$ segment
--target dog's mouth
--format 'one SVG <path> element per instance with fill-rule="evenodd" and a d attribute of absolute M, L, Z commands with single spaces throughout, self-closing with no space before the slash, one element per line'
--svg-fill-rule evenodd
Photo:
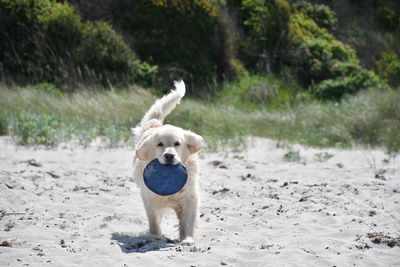
<path fill-rule="evenodd" d="M 178 164 L 181 162 L 174 162 L 174 160 L 168 161 L 170 160 L 166 161 L 166 160 L 163 161 L 159 159 L 158 160 L 161 165 L 168 166 L 173 166 Z"/>

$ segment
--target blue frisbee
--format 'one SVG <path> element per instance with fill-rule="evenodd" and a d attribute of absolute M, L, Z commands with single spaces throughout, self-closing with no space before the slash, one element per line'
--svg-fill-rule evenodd
<path fill-rule="evenodd" d="M 162 165 L 157 159 L 153 159 L 145 168 L 143 174 L 144 181 L 147 187 L 153 192 L 159 195 L 163 196 L 167 196 L 175 194 L 181 190 L 185 185 L 187 181 L 187 171 L 185 166 L 181 163 L 174 165 Z"/>

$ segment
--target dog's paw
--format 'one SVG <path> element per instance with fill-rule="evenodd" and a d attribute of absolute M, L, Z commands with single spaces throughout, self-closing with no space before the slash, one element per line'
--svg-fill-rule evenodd
<path fill-rule="evenodd" d="M 194 245 L 194 241 L 193 238 L 189 237 L 184 238 L 181 242 L 181 245 L 184 246 L 190 246 Z"/>

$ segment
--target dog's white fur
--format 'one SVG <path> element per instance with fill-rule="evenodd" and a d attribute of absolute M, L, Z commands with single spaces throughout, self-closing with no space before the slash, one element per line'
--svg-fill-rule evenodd
<path fill-rule="evenodd" d="M 144 116 L 139 124 L 132 130 L 135 136 L 136 142 L 136 150 L 134 158 L 134 181 L 141 188 L 141 193 L 149 223 L 150 233 L 160 235 L 161 231 L 160 223 L 161 223 L 163 212 L 166 208 L 170 208 L 174 209 L 179 220 L 180 239 L 183 244 L 189 245 L 193 243 L 194 230 L 198 213 L 199 199 L 199 188 L 197 160 L 197 152 L 203 147 L 204 142 L 202 137 L 189 131 L 170 125 L 163 125 L 164 118 L 179 104 L 181 99 L 185 94 L 185 85 L 183 81 L 174 82 L 175 89 L 160 99 L 156 101 Z M 143 176 L 143 171 L 146 165 L 152 160 L 157 158 L 161 164 L 177 164 L 182 162 L 188 170 L 188 180 L 184 188 L 174 195 L 168 196 L 161 196 L 154 193 L 148 189 L 144 183 Z"/>

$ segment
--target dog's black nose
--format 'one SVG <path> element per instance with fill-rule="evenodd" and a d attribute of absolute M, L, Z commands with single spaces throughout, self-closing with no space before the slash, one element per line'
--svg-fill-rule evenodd
<path fill-rule="evenodd" d="M 165 153 L 164 155 L 165 159 L 167 162 L 168 163 L 172 163 L 174 159 L 174 154 L 169 153 Z"/>

